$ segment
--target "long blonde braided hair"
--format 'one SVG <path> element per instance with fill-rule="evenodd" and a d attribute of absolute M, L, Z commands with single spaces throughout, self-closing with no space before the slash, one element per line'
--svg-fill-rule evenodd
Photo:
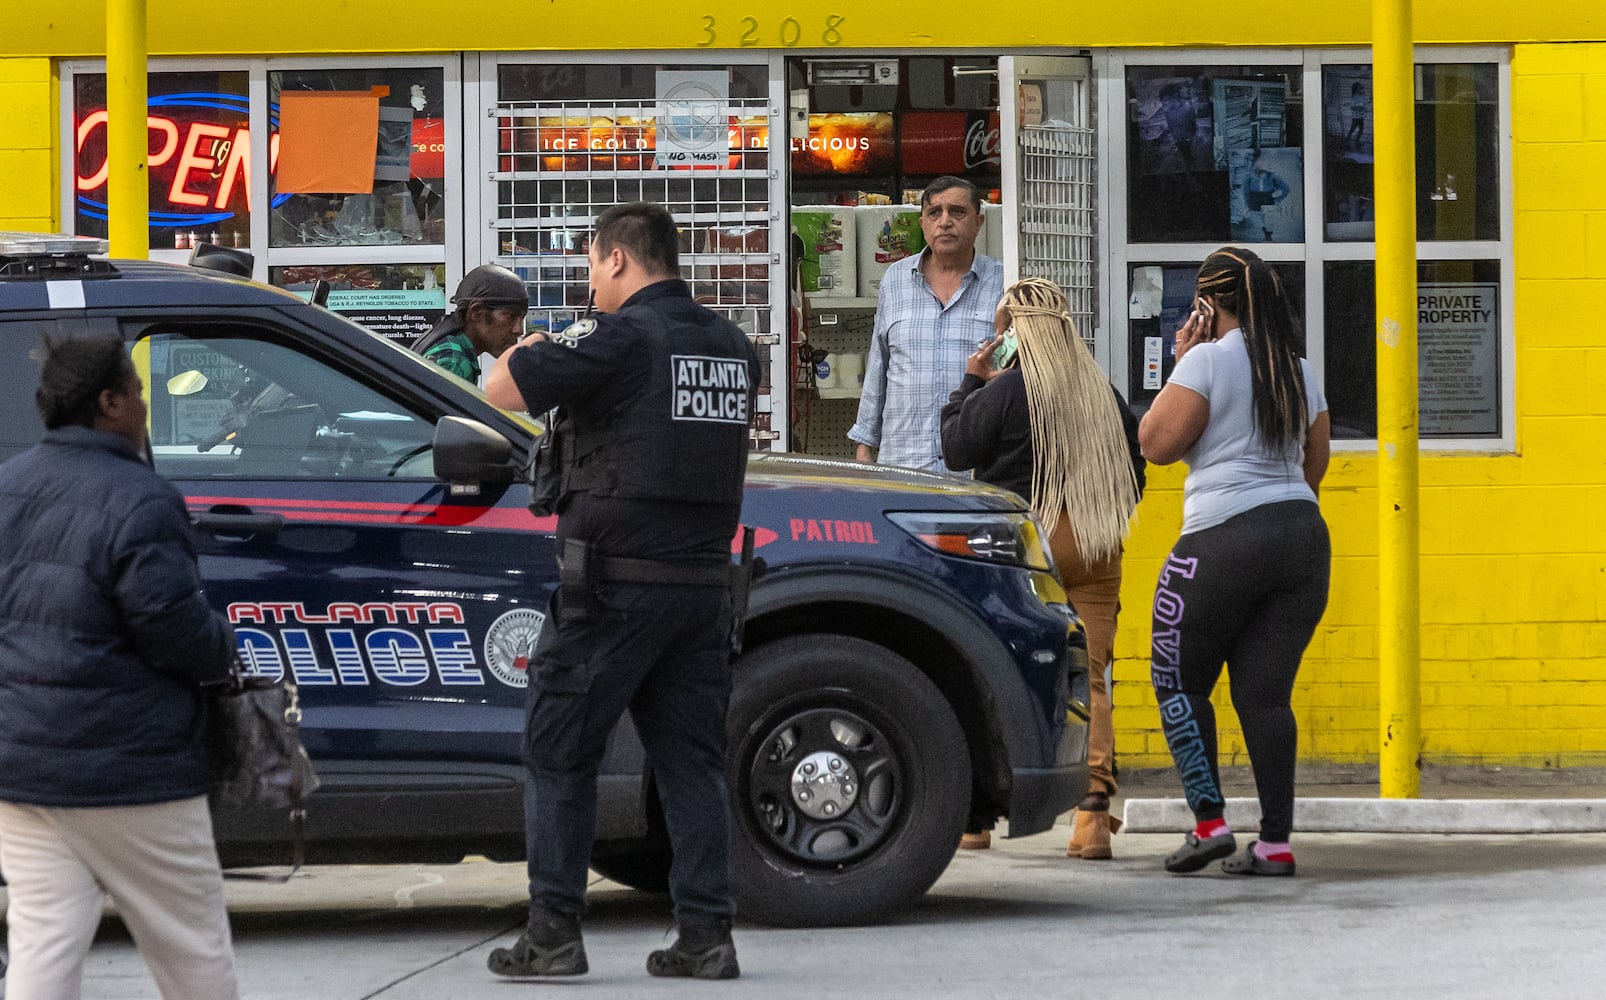
<path fill-rule="evenodd" d="M 1045 532 L 1051 536 L 1062 514 L 1068 517 L 1084 559 L 1093 564 L 1118 554 L 1138 499 L 1138 487 L 1118 406 L 1106 378 L 1074 327 L 1062 289 L 1045 278 L 1026 278 L 1007 288 L 998 309 L 1007 312 L 1017 337 L 1019 361 L 1026 387 L 1033 454 L 1032 507 Z"/>

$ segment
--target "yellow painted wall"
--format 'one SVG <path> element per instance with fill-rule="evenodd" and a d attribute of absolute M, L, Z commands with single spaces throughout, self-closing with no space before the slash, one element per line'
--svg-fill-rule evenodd
<path fill-rule="evenodd" d="M 1606 765 L 1606 434 L 1606 184 L 1606 44 L 1518 45 L 1513 51 L 1517 454 L 1500 456 L 1424 454 L 1421 460 L 1423 758 L 1437 763 L 1479 762 L 1551 767 Z M 1330 606 L 1306 659 L 1294 697 L 1302 758 L 1334 762 L 1374 761 L 1378 752 L 1376 461 L 1368 452 L 1338 454 L 1323 489 L 1322 506 L 1333 536 L 1334 568 Z M 1115 692 L 1118 755 L 1129 768 L 1170 765 L 1148 678 L 1149 609 L 1159 568 L 1180 524 L 1181 469 L 1155 470 L 1126 561 Z M 1223 764 L 1247 764 L 1247 755 L 1222 683 L 1217 695 Z"/>
<path fill-rule="evenodd" d="M 996 48 L 1043 46 L 1261 45 L 1364 44 L 1369 40 L 1370 0 L 1283 4 L 1269 17 L 1222 15 L 1191 0 L 1158 0 L 1137 4 L 1092 3 L 1085 0 L 997 0 L 982 7 L 969 0 L 922 0 L 918 4 L 845 0 L 765 0 L 639 0 L 627 8 L 591 0 L 436 0 L 425 17 L 403 12 L 388 0 L 281 0 L 208 7 L 185 0 L 148 0 L 151 54 L 247 54 L 555 49 L 802 48 Z M 1558 0 L 1517 6 L 1503 0 L 1415 0 L 1417 39 L 1430 43 L 1473 43 L 1606 38 L 1606 14 L 1593 0 Z M 6 33 L 0 53 L 75 56 L 104 54 L 104 0 L 6 0 Z"/>
<path fill-rule="evenodd" d="M 57 210 L 54 138 L 57 124 L 53 62 L 43 58 L 0 58 L 0 230 L 52 231 Z"/>

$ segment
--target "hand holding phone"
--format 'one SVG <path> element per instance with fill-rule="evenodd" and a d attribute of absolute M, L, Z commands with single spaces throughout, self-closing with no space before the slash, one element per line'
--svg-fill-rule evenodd
<path fill-rule="evenodd" d="M 967 358 L 966 372 L 989 381 L 998 373 L 993 357 L 994 353 L 1004 342 L 1004 336 L 1000 334 L 992 339 L 979 342 L 978 350 Z"/>
<path fill-rule="evenodd" d="M 1198 343 L 1215 339 L 1214 326 L 1214 308 L 1209 299 L 1201 296 L 1195 296 L 1193 308 L 1184 324 L 1175 334 L 1173 346 L 1173 357 L 1175 362 L 1180 362 L 1185 353 Z"/>

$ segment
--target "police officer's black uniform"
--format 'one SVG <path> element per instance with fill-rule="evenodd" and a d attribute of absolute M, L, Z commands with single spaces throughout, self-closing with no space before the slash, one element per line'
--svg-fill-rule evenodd
<path fill-rule="evenodd" d="M 734 909 L 728 885 L 729 810 L 724 776 L 725 716 L 730 692 L 731 548 L 739 517 L 753 393 L 761 375 L 757 353 L 739 327 L 694 302 L 685 283 L 677 279 L 648 284 L 614 312 L 583 321 L 508 356 L 509 374 L 533 414 L 560 405 L 562 487 L 557 506 L 563 582 L 532 662 L 526 740 L 531 918 L 538 914 L 579 915 L 583 906 L 595 819 L 597 770 L 610 730 L 628 706 L 648 753 L 675 855 L 669 881 L 678 923 L 684 929 L 729 919 Z"/>

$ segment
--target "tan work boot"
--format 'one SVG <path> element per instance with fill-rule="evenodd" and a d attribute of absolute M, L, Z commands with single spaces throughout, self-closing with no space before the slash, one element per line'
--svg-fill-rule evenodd
<path fill-rule="evenodd" d="M 1101 793 L 1094 793 L 1083 799 L 1076 810 L 1072 836 L 1067 849 L 1067 856 L 1089 860 L 1111 859 L 1113 855 L 1110 844 L 1110 835 L 1121 828 L 1122 822 L 1108 811 L 1108 796 Z"/>
<path fill-rule="evenodd" d="M 959 845 L 960 849 L 969 850 L 986 850 L 990 848 L 990 831 L 983 830 L 978 832 L 971 832 L 963 833 Z"/>

